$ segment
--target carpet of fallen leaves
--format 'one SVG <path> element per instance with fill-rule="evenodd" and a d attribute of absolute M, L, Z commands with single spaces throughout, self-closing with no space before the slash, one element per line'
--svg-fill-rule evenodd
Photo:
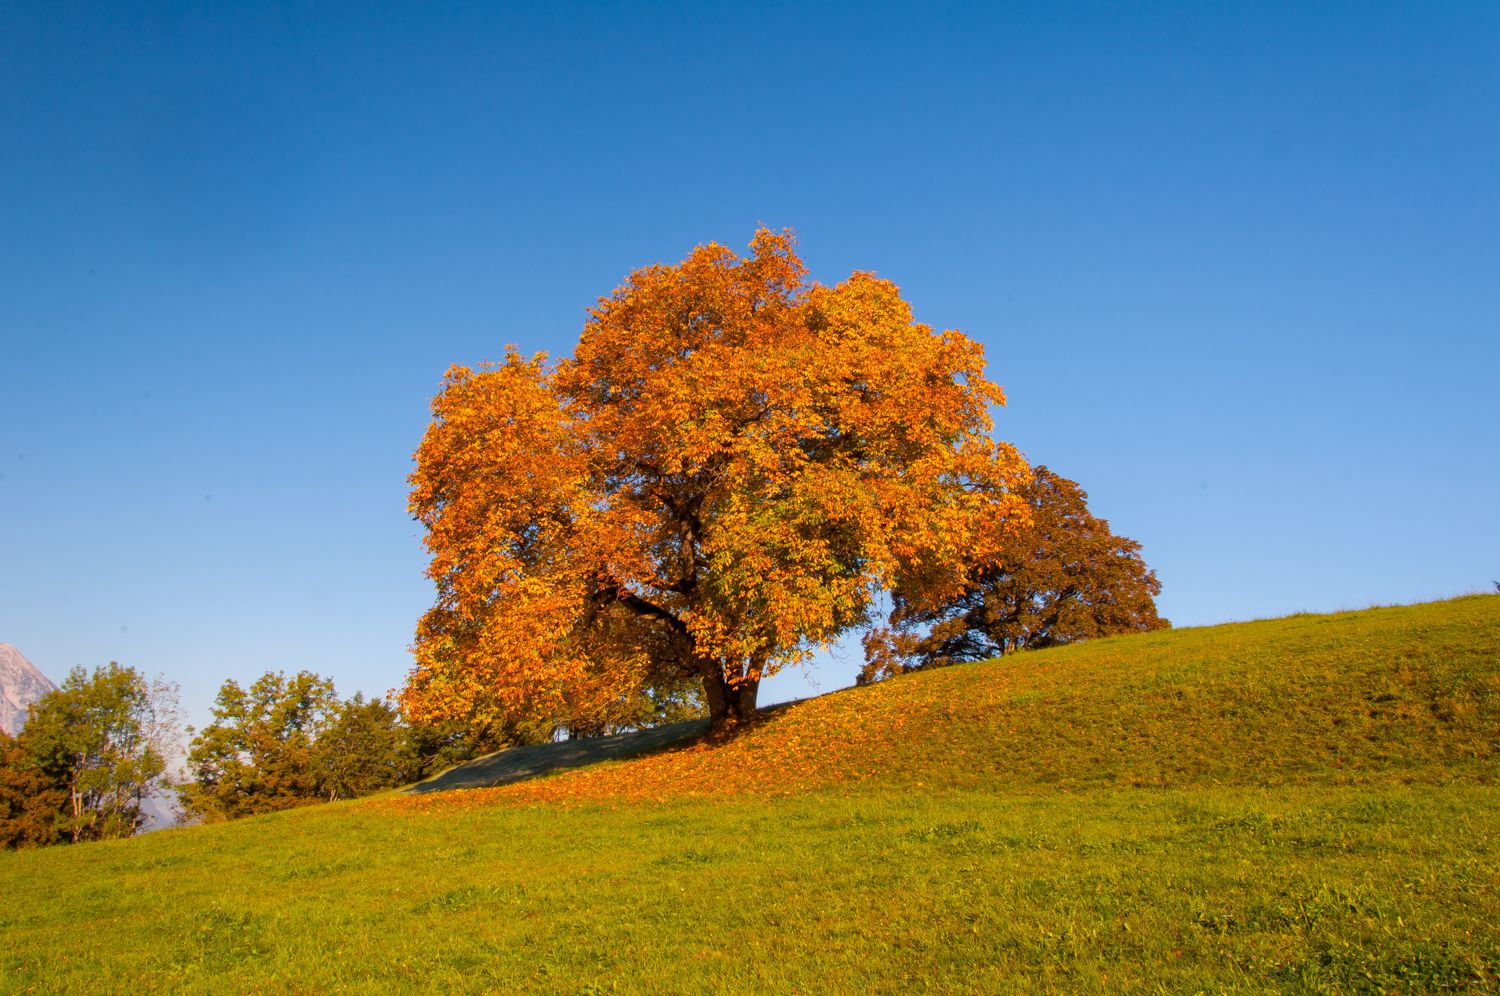
<path fill-rule="evenodd" d="M 935 702 L 927 683 L 896 681 L 802 701 L 773 710 L 752 727 L 724 740 L 699 739 L 652 754 L 495 788 L 405 797 L 385 802 L 407 811 L 440 810 L 499 802 L 548 803 L 644 802 L 717 795 L 785 795 L 838 784 L 860 783 L 917 762 L 917 744 L 924 753 L 939 748 L 941 730 L 962 719 L 973 721 L 982 702 L 972 700 L 962 706 Z M 1007 684 L 1002 674 L 992 692 Z"/>

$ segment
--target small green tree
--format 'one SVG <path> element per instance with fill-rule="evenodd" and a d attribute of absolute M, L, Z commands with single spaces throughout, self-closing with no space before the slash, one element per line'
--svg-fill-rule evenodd
<path fill-rule="evenodd" d="M 1159 617 L 1154 600 L 1162 586 L 1140 557 L 1140 543 L 1111 533 L 1108 522 L 1089 513 L 1086 493 L 1074 482 L 1037 465 L 1030 480 L 1015 489 L 1031 509 L 1032 523 L 1005 539 L 994 555 L 969 566 L 969 580 L 956 597 L 929 598 L 932 579 L 913 573 L 895 588 L 889 628 L 876 629 L 865 637 L 866 664 L 858 679 L 861 685 L 897 673 L 971 660 L 982 660 L 1021 650 L 1061 645 L 1095 637 L 1169 627 L 1169 622 Z"/>
<path fill-rule="evenodd" d="M 167 759 L 175 740 L 178 718 L 176 686 L 162 680 L 150 681 L 135 670 L 113 662 L 89 675 L 83 668 L 74 668 L 60 689 L 48 693 L 33 705 L 17 744 L 25 760 L 14 769 L 35 787 L 48 785 L 66 792 L 54 826 L 69 842 L 131 836 L 147 821 L 141 806 L 149 795 L 168 786 Z M 29 826 L 38 826 L 38 806 L 30 806 Z"/>
<path fill-rule="evenodd" d="M 289 679 L 281 672 L 268 672 L 245 690 L 231 679 L 222 685 L 212 712 L 214 721 L 194 736 L 188 752 L 188 766 L 193 780 L 179 792 L 186 814 L 209 822 L 294 807 L 315 801 L 321 796 L 315 745 L 319 736 L 337 718 L 339 703 L 331 681 L 304 670 Z"/>
<path fill-rule="evenodd" d="M 342 703 L 336 717 L 319 735 L 314 748 L 314 760 L 321 797 L 330 800 L 357 797 L 403 784 L 412 779 L 417 764 L 407 728 L 401 723 L 398 711 L 384 699 L 365 699 L 361 692 L 354 697 Z"/>

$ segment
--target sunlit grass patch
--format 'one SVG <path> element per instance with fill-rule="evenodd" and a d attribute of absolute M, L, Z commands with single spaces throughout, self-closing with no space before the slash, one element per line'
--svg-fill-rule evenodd
<path fill-rule="evenodd" d="M 127 976 L 149 989 L 196 991 L 396 989 L 666 992 L 827 990 L 909 991 L 1186 989 L 1309 987 L 1351 991 L 1496 984 L 1500 898 L 1500 788 L 1452 784 L 1248 787 L 1009 794 L 978 791 L 827 793 L 608 807 L 489 806 L 393 820 L 382 807 L 354 804 L 229 825 L 216 835 L 181 830 L 123 843 L 7 856 L 0 869 L 7 896 L 0 975 L 7 989 L 88 990 Z M 188 859 L 163 866 L 151 882 L 117 885 L 146 850 Z M 327 879 L 290 879 L 276 869 L 302 865 L 332 870 Z"/>

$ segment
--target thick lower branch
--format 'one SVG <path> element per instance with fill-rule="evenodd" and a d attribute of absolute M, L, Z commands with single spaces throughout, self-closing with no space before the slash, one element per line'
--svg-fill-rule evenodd
<path fill-rule="evenodd" d="M 639 596 L 617 584 L 600 585 L 596 596 L 603 604 L 616 603 L 629 609 L 638 615 L 663 621 L 676 635 L 686 638 L 690 638 L 687 627 L 676 614 Z"/>

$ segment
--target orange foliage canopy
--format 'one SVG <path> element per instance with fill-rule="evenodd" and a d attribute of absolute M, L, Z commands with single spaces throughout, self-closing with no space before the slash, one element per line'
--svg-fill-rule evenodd
<path fill-rule="evenodd" d="M 410 511 L 424 524 L 438 599 L 419 624 L 402 705 L 410 718 L 597 725 L 642 691 L 700 682 L 716 725 L 751 714 L 759 681 L 868 619 L 874 599 L 903 575 L 920 574 L 935 598 L 959 590 L 975 552 L 1000 543 L 1028 514 L 1013 490 L 1030 472 L 1013 448 L 990 439 L 990 405 L 1003 403 L 1002 391 L 984 377 L 981 347 L 960 333 L 917 324 L 894 284 L 859 271 L 833 288 L 807 281 L 790 233 L 759 230 L 745 258 L 716 243 L 698 247 L 678 266 L 646 266 L 592 310 L 573 357 L 553 363 L 509 350 L 501 365 L 449 370 L 411 476 Z"/>

